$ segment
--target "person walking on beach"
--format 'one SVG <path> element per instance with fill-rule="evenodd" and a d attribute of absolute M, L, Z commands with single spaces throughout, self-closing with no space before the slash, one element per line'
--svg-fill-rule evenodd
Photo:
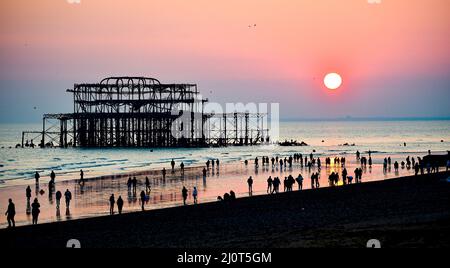
<path fill-rule="evenodd" d="M 394 168 L 395 172 L 398 172 L 399 170 L 399 163 L 396 161 L 394 164 Z"/>
<path fill-rule="evenodd" d="M 274 188 L 272 193 L 276 193 L 277 194 L 279 193 L 279 189 L 281 182 L 279 178 L 280 177 L 276 177 L 273 182 L 273 184 Z"/>
<path fill-rule="evenodd" d="M 137 181 L 136 177 L 133 177 L 132 183 L 133 189 L 133 193 L 136 193 L 137 191 Z"/>
<path fill-rule="evenodd" d="M 35 198 L 33 204 L 31 205 L 32 209 L 32 224 L 34 225 L 38 223 L 38 219 L 40 212 L 40 205 L 37 198 Z"/>
<path fill-rule="evenodd" d="M 253 177 L 252 179 L 251 175 L 247 181 L 249 190 L 249 194 L 252 195 L 253 190 L 252 185 L 253 187 Z"/>
<path fill-rule="evenodd" d="M 35 176 L 35 180 L 36 184 L 39 184 L 40 176 L 40 174 L 36 171 L 34 178 Z"/>
<path fill-rule="evenodd" d="M 70 204 L 72 197 L 72 193 L 68 190 L 70 189 L 66 189 L 66 191 L 64 195 L 65 197 L 66 209 L 69 209 L 70 208 Z"/>
<path fill-rule="evenodd" d="M 129 192 L 131 192 L 132 183 L 132 179 L 130 176 L 127 182 L 128 193 Z"/>
<path fill-rule="evenodd" d="M 316 188 L 320 188 L 319 175 L 319 174 L 317 171 L 315 175 Z"/>
<path fill-rule="evenodd" d="M 194 200 L 194 204 L 197 204 L 198 202 L 198 198 L 197 200 L 198 195 L 198 191 L 196 187 L 193 188 L 193 193 L 192 193 Z"/>
<path fill-rule="evenodd" d="M 141 205 L 142 211 L 146 210 L 145 209 L 145 206 L 144 208 L 146 200 L 146 195 L 144 191 L 141 191 L 140 195 Z"/>
<path fill-rule="evenodd" d="M 207 175 L 207 169 L 205 168 L 204 167 L 202 172 L 203 174 L 203 179 L 206 179 Z"/>
<path fill-rule="evenodd" d="M 150 182 L 148 177 L 146 177 L 145 184 L 147 193 L 148 192 L 152 191 L 151 190 Z"/>
<path fill-rule="evenodd" d="M 15 227 L 15 216 L 16 212 L 15 209 L 15 205 L 12 200 L 13 199 L 9 199 L 8 203 L 9 202 L 7 210 L 5 214 L 6 217 L 7 215 L 8 228 Z"/>
<path fill-rule="evenodd" d="M 183 204 L 186 205 L 188 204 L 186 203 L 188 195 L 188 191 L 184 185 L 182 191 Z"/>
<path fill-rule="evenodd" d="M 123 208 L 124 202 L 121 196 L 119 196 L 118 200 L 117 198 L 117 203 L 118 211 L 119 215 L 122 214 L 122 210 Z"/>
<path fill-rule="evenodd" d="M 220 160 L 218 159 L 217 158 L 216 163 L 217 169 L 220 169 Z"/>
<path fill-rule="evenodd" d="M 56 175 L 52 169 L 50 176 L 52 184 L 53 183 L 55 183 Z"/>
<path fill-rule="evenodd" d="M 181 174 L 184 175 L 185 171 L 185 166 L 183 162 L 180 164 Z"/>
<path fill-rule="evenodd" d="M 171 164 L 172 169 L 172 173 L 176 172 L 175 171 L 175 163 L 174 159 L 172 159 Z"/>
<path fill-rule="evenodd" d="M 56 209 L 59 210 L 60 208 L 60 201 L 62 197 L 62 193 L 59 191 L 57 191 L 55 196 L 56 200 Z"/>
<path fill-rule="evenodd" d="M 291 174 L 288 178 L 289 184 L 289 191 L 291 192 L 293 191 L 293 187 L 296 181 L 292 175 Z"/>
<path fill-rule="evenodd" d="M 344 168 L 344 170 L 342 172 L 343 185 L 346 185 L 347 181 L 347 178 L 348 172 L 346 168 Z"/>
<path fill-rule="evenodd" d="M 82 170 L 80 170 L 80 178 L 79 185 L 84 185 L 85 184 L 84 177 L 84 171 Z"/>
<path fill-rule="evenodd" d="M 273 180 L 271 176 L 270 176 L 267 181 L 267 186 L 268 184 L 267 188 L 267 192 L 268 194 L 272 193 L 273 189 Z"/>
<path fill-rule="evenodd" d="M 162 171 L 163 179 L 164 181 L 166 178 L 166 176 L 167 172 L 165 168 L 164 167 Z"/>
<path fill-rule="evenodd" d="M 300 192 L 303 188 L 303 180 L 304 180 L 302 175 L 300 173 L 299 175 L 296 179 L 296 181 L 298 185 L 298 190 L 300 190 Z"/>
<path fill-rule="evenodd" d="M 32 193 L 31 195 L 32 191 L 29 185 L 26 189 L 26 195 L 27 201 L 29 204 L 32 195 Z"/>
<path fill-rule="evenodd" d="M 115 199 L 114 194 L 112 194 L 109 199 L 110 207 L 110 215 L 114 215 L 114 213 Z"/>

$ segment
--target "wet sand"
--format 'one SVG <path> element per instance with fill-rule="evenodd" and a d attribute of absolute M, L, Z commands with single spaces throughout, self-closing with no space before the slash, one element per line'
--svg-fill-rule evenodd
<path fill-rule="evenodd" d="M 0 236 L 5 246 L 14 248 L 41 247 L 63 248 L 69 239 L 79 239 L 83 247 L 122 247 L 231 248 L 340 247 L 364 247 L 369 239 L 379 239 L 384 247 L 448 247 L 450 243 L 450 184 L 444 180 L 450 177 L 450 172 L 416 177 L 409 177 L 330 188 L 244 198 L 228 203 L 218 202 L 113 216 L 109 216 L 0 230 Z"/>
<path fill-rule="evenodd" d="M 147 210 L 159 209 L 178 206 L 182 205 L 181 188 L 185 185 L 190 191 L 188 199 L 189 204 L 193 204 L 192 191 L 194 186 L 198 188 L 200 203 L 216 201 L 217 197 L 231 190 L 235 191 L 238 197 L 244 197 L 248 196 L 247 180 L 250 175 L 254 177 L 253 195 L 266 195 L 266 181 L 269 176 L 283 178 L 290 175 L 297 177 L 300 173 L 305 177 L 304 189 L 311 189 L 310 177 L 311 173 L 316 172 L 318 168 L 308 169 L 297 164 L 293 165 L 292 169 L 282 170 L 278 168 L 266 167 L 255 168 L 252 160 L 248 166 L 241 162 L 222 164 L 219 169 L 210 170 L 204 180 L 202 174 L 202 167 L 187 167 L 183 176 L 178 168 L 173 174 L 168 166 L 166 181 L 162 179 L 161 170 L 153 170 L 125 175 L 96 177 L 88 179 L 84 187 L 80 187 L 76 180 L 64 181 L 59 181 L 57 176 L 56 190 L 63 193 L 68 188 L 73 194 L 70 210 L 66 210 L 63 204 L 60 211 L 56 211 L 55 194 L 48 195 L 48 178 L 42 178 L 38 189 L 34 186 L 34 180 L 29 182 L 33 191 L 31 201 L 37 196 L 41 205 L 40 223 L 54 222 L 100 216 L 109 214 L 109 198 L 111 194 L 115 194 L 116 199 L 121 195 L 125 202 L 124 207 L 124 213 L 140 211 L 139 192 L 145 189 L 145 176 L 149 177 L 152 188 L 149 202 L 145 205 Z M 31 216 L 27 211 L 27 205 L 25 197 L 25 186 L 19 185 L 4 188 L 0 188 L 0 211 L 7 211 L 8 198 L 12 198 L 16 206 L 16 221 L 18 226 L 31 224 Z M 411 175 L 413 170 L 401 169 L 397 173 L 392 170 L 384 172 L 381 164 L 383 155 L 373 155 L 374 163 L 372 168 L 368 167 L 364 170 L 363 182 L 382 180 Z M 334 171 L 341 173 L 342 167 L 333 165 L 327 168 L 323 167 L 321 171 L 320 183 L 322 188 L 328 186 L 328 175 Z M 139 182 L 136 195 L 127 190 L 126 182 L 129 176 L 136 176 Z M 351 176 L 354 169 L 359 166 L 352 157 L 347 159 L 347 168 Z M 0 228 L 6 228 L 6 217 L 0 217 Z M 392 159 L 402 161 L 407 156 L 396 156 Z M 43 195 L 38 193 L 41 188 L 46 191 Z M 298 189 L 296 184 L 293 189 Z M 85 174 L 87 178 L 90 174 Z"/>

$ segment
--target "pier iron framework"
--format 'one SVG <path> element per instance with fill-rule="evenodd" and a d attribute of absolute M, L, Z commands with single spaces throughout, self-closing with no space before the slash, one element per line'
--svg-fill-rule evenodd
<path fill-rule="evenodd" d="M 40 141 L 39 146 L 44 147 L 139 147 L 186 147 L 241 146 L 262 144 L 270 141 L 267 125 L 267 114 L 259 113 L 228 113 L 218 114 L 205 112 L 205 104 L 209 101 L 201 97 L 196 84 L 164 84 L 155 78 L 137 77 L 110 77 L 104 79 L 99 83 L 91 83 L 75 84 L 73 88 L 66 91 L 73 95 L 73 113 L 44 114 L 42 124 L 42 131 L 23 131 L 22 136 L 22 147 L 28 144 L 29 138 Z"/>

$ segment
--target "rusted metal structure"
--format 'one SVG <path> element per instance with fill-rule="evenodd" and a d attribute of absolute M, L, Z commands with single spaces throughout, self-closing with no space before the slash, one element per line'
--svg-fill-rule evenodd
<path fill-rule="evenodd" d="M 266 114 L 239 113 L 229 114 L 215 114 L 205 113 L 204 108 L 208 100 L 202 98 L 196 84 L 162 84 L 158 79 L 141 77 L 112 77 L 103 79 L 100 83 L 84 84 L 75 84 L 73 89 L 66 90 L 73 95 L 73 113 L 67 114 L 44 114 L 42 132 L 28 131 L 22 133 L 22 146 L 24 146 L 25 139 L 31 135 L 41 135 L 40 146 L 45 147 L 57 146 L 63 147 L 196 147 L 242 145 L 254 145 L 269 141 L 268 130 L 263 128 Z"/>

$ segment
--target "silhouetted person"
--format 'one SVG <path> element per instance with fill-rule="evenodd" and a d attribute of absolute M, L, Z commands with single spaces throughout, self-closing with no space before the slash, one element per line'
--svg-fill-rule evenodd
<path fill-rule="evenodd" d="M 30 201 L 32 195 L 32 191 L 29 185 L 26 189 L 26 194 L 27 202 L 31 202 Z"/>
<path fill-rule="evenodd" d="M 129 192 L 131 192 L 132 183 L 132 179 L 130 176 L 127 182 L 128 193 Z"/>
<path fill-rule="evenodd" d="M 203 170 L 203 178 L 206 178 L 207 176 L 207 170 L 205 167 Z"/>
<path fill-rule="evenodd" d="M 80 185 L 84 185 L 85 184 L 84 177 L 84 171 L 82 170 L 80 170 L 80 179 L 79 183 Z"/>
<path fill-rule="evenodd" d="M 198 191 L 196 187 L 193 188 L 193 193 L 192 193 L 194 200 L 194 204 L 197 204 L 198 202 L 198 198 L 197 200 L 198 196 Z"/>
<path fill-rule="evenodd" d="M 235 192 L 231 190 L 230 193 L 230 200 L 236 200 L 236 196 Z"/>
<path fill-rule="evenodd" d="M 180 164 L 181 173 L 184 174 L 185 168 L 185 166 L 183 162 Z"/>
<path fill-rule="evenodd" d="M 112 194 L 109 199 L 110 207 L 110 215 L 113 215 L 114 213 L 115 199 L 114 194 Z"/>
<path fill-rule="evenodd" d="M 396 161 L 394 164 L 394 169 L 397 173 L 399 169 L 399 163 Z"/>
<path fill-rule="evenodd" d="M 319 173 L 317 173 L 316 172 L 315 177 L 316 188 L 320 188 L 319 175 Z"/>
<path fill-rule="evenodd" d="M 304 180 L 301 174 L 300 173 L 296 180 L 298 185 L 298 190 L 302 190 L 303 186 L 303 180 Z"/>
<path fill-rule="evenodd" d="M 145 206 L 144 208 L 146 200 L 146 195 L 144 191 L 141 191 L 140 197 L 141 201 L 142 211 L 146 210 L 145 209 Z"/>
<path fill-rule="evenodd" d="M 172 169 L 172 173 L 174 173 L 175 169 L 175 162 L 172 158 L 171 165 Z"/>
<path fill-rule="evenodd" d="M 120 195 L 119 198 L 117 200 L 118 213 L 121 214 L 122 214 L 122 211 L 124 203 L 123 199 L 122 199 Z"/>
<path fill-rule="evenodd" d="M 133 192 L 136 193 L 137 191 L 137 181 L 136 177 L 133 177 L 132 184 L 133 188 Z"/>
<path fill-rule="evenodd" d="M 251 176 L 250 176 L 248 180 L 247 181 L 249 189 L 250 196 L 252 194 L 253 190 L 252 185 L 253 187 L 253 180 Z"/>
<path fill-rule="evenodd" d="M 9 202 L 7 210 L 5 214 L 6 217 L 7 215 L 8 227 L 8 228 L 15 227 L 15 216 L 16 212 L 15 209 L 15 205 L 12 201 L 12 199 L 9 199 Z"/>
<path fill-rule="evenodd" d="M 35 176 L 35 180 L 36 184 L 39 184 L 40 176 L 40 174 L 36 171 L 34 178 Z"/>
<path fill-rule="evenodd" d="M 62 193 L 59 191 L 57 191 L 55 196 L 56 200 L 56 207 L 59 211 L 60 207 L 60 201 L 62 197 Z"/>
<path fill-rule="evenodd" d="M 216 161 L 217 170 L 218 169 L 220 168 L 220 162 L 218 158 Z"/>
<path fill-rule="evenodd" d="M 149 192 L 151 190 L 149 178 L 147 176 L 146 178 L 145 185 L 146 187 L 146 191 Z"/>
<path fill-rule="evenodd" d="M 344 168 L 344 170 L 342 172 L 343 185 L 346 185 L 346 183 L 348 172 L 346 168 Z"/>
<path fill-rule="evenodd" d="M 55 171 L 51 171 L 50 177 L 52 182 L 55 183 L 56 175 L 54 172 Z"/>
<path fill-rule="evenodd" d="M 272 192 L 273 193 L 279 193 L 279 189 L 281 182 L 279 178 L 277 177 L 276 177 L 273 182 L 273 186 L 274 188 Z"/>
<path fill-rule="evenodd" d="M 420 171 L 420 168 L 418 163 L 416 163 L 414 167 L 415 175 L 415 176 L 419 176 L 418 175 Z"/>
<path fill-rule="evenodd" d="M 187 191 L 186 187 L 183 186 L 182 192 L 183 204 L 186 205 L 186 203 L 188 195 L 188 189 Z"/>
<path fill-rule="evenodd" d="M 352 184 L 353 182 L 353 176 L 348 176 L 348 184 Z"/>
<path fill-rule="evenodd" d="M 68 190 L 70 189 L 66 189 L 66 191 L 64 195 L 65 197 L 66 208 L 69 209 L 70 207 L 70 203 L 72 199 L 72 193 Z"/>
<path fill-rule="evenodd" d="M 267 181 L 267 186 L 268 184 L 267 188 L 267 192 L 268 194 L 272 193 L 273 189 L 273 181 L 272 177 L 269 177 Z"/>
<path fill-rule="evenodd" d="M 37 198 L 35 198 L 34 201 L 31 206 L 32 208 L 32 212 L 31 210 L 32 216 L 32 224 L 34 225 L 38 223 L 38 219 L 40 212 L 40 205 Z"/>
<path fill-rule="evenodd" d="M 162 171 L 163 179 L 164 181 L 166 178 L 166 176 L 167 172 L 165 168 L 164 167 Z"/>

